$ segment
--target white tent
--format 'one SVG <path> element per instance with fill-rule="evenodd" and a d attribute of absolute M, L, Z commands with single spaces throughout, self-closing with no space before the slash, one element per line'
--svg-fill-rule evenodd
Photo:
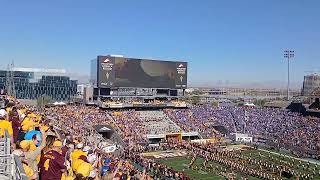
<path fill-rule="evenodd" d="M 244 106 L 253 107 L 254 107 L 256 106 L 252 103 L 245 103 Z"/>
<path fill-rule="evenodd" d="M 52 104 L 56 106 L 60 104 L 59 102 L 55 102 Z"/>
<path fill-rule="evenodd" d="M 63 102 L 53 102 L 55 103 L 51 103 L 55 106 L 62 106 L 67 104 Z"/>
<path fill-rule="evenodd" d="M 67 104 L 63 102 L 59 102 L 59 105 L 65 105 Z"/>

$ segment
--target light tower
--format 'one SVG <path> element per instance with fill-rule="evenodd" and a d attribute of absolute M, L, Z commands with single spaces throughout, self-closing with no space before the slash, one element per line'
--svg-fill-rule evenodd
<path fill-rule="evenodd" d="M 8 65 L 7 69 L 6 78 L 6 87 L 7 95 L 14 97 L 16 96 L 15 89 L 14 78 L 13 66 L 14 67 L 13 61 L 12 63 Z"/>
<path fill-rule="evenodd" d="M 287 73 L 288 78 L 287 76 L 288 79 L 287 82 L 287 98 L 288 102 L 290 98 L 289 94 L 290 78 L 290 59 L 294 57 L 294 51 L 290 50 L 285 50 L 284 53 L 284 58 L 288 59 L 287 60 L 288 67 L 286 68 L 288 68 L 287 71 L 288 75 Z"/>

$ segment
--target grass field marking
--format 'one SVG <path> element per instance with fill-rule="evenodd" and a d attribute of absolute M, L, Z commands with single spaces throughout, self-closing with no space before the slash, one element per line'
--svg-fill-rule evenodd
<path fill-rule="evenodd" d="M 174 169 L 178 171 L 183 172 L 187 174 L 192 178 L 196 180 L 226 180 L 225 176 L 230 176 L 228 175 L 235 176 L 237 180 L 242 178 L 240 177 L 245 177 L 245 176 L 249 178 L 249 180 L 258 180 L 258 179 L 251 176 L 247 176 L 231 169 L 225 167 L 225 166 L 213 161 L 209 161 L 208 163 L 209 167 L 211 163 L 213 168 L 211 169 L 204 169 L 206 170 L 200 169 L 188 168 L 188 163 L 192 160 L 189 158 L 178 157 L 174 158 L 164 159 L 159 159 L 159 162 L 161 162 Z M 200 157 L 198 158 L 197 158 L 194 165 L 201 167 L 204 160 L 204 159 Z M 227 172 L 223 173 L 222 174 L 223 169 L 227 169 Z"/>
<path fill-rule="evenodd" d="M 302 161 L 307 162 L 318 165 L 320 165 L 320 162 L 309 161 L 305 159 L 295 157 L 279 153 L 263 149 L 258 149 L 258 150 L 266 152 L 280 156 L 285 156 L 283 157 L 291 158 Z"/>
<path fill-rule="evenodd" d="M 183 167 L 188 167 L 190 165 L 183 163 L 182 164 Z"/>
<path fill-rule="evenodd" d="M 205 171 L 199 170 L 198 173 L 201 174 L 206 175 L 209 174 Z"/>
<path fill-rule="evenodd" d="M 180 157 L 187 156 L 188 153 L 184 150 L 173 150 L 169 151 L 159 151 L 151 152 L 141 153 L 142 156 L 147 157 L 159 159 L 160 158 L 165 158 L 176 157 Z"/>

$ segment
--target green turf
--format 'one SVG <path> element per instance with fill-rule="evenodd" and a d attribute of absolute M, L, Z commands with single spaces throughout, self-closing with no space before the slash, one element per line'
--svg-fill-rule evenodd
<path fill-rule="evenodd" d="M 180 172 L 184 172 L 189 175 L 192 179 L 201 180 L 222 180 L 227 179 L 221 175 L 220 176 L 221 171 L 220 168 L 225 169 L 224 167 L 219 164 L 210 161 L 208 164 L 209 165 L 211 164 L 212 166 L 217 168 L 218 169 L 204 170 L 198 170 L 190 168 L 187 167 L 191 160 L 191 159 L 181 157 L 177 158 L 171 158 L 159 160 L 161 163 L 166 165 Z M 197 166 L 198 167 L 202 167 L 203 159 L 198 157 L 193 166 L 193 167 Z M 240 178 L 245 176 L 244 175 L 238 174 L 236 172 L 232 172 L 235 173 L 236 179 L 242 179 Z M 249 180 L 256 180 L 258 179 L 253 177 L 249 177 L 248 176 Z M 231 173 L 231 169 L 227 169 L 227 173 Z"/>
<path fill-rule="evenodd" d="M 195 179 L 212 180 L 216 179 L 217 180 L 222 179 L 220 180 L 226 179 L 221 176 L 218 176 L 217 173 L 206 172 L 204 171 L 198 170 L 194 170 L 190 168 L 187 167 L 191 160 L 187 158 L 172 158 L 168 159 L 164 159 L 159 161 L 164 164 L 178 171 L 183 172 L 184 172 L 190 176 L 190 177 Z M 202 164 L 203 160 L 199 158 L 198 158 L 194 164 L 195 165 L 200 167 Z"/>

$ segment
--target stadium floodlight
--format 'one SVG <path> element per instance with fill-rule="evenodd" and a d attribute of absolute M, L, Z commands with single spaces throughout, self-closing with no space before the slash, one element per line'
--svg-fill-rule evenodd
<path fill-rule="evenodd" d="M 287 71 L 288 75 L 287 73 L 288 78 L 287 76 L 288 80 L 286 81 L 288 81 L 287 84 L 287 99 L 289 102 L 290 98 L 289 93 L 290 77 L 290 59 L 294 57 L 294 54 L 295 52 L 291 50 L 285 50 L 284 53 L 284 58 L 288 59 L 287 60 L 288 65 L 287 69 L 288 67 Z"/>

